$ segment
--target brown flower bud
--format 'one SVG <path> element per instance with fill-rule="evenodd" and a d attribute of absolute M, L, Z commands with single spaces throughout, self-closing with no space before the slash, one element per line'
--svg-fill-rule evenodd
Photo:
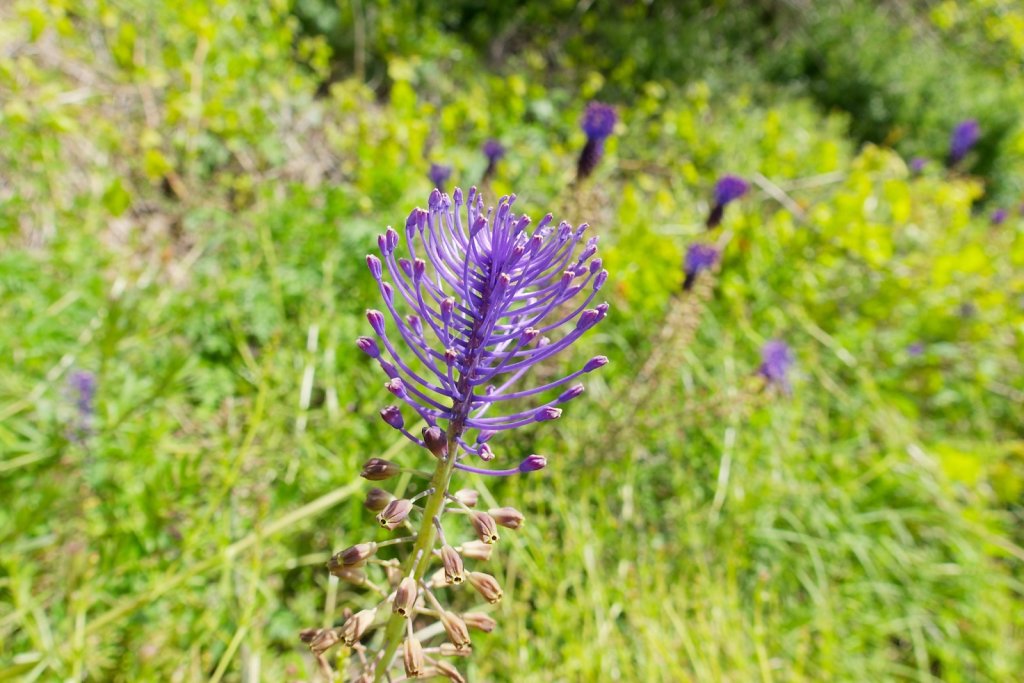
<path fill-rule="evenodd" d="M 441 675 L 456 683 L 466 683 L 466 679 L 461 674 L 453 665 L 443 660 L 437 660 L 433 663 L 435 667 Z"/>
<path fill-rule="evenodd" d="M 314 627 L 310 628 L 307 628 L 300 631 L 299 636 L 300 640 L 304 643 L 309 643 L 319 634 L 322 629 Z"/>
<path fill-rule="evenodd" d="M 331 574 L 342 580 L 357 586 L 361 586 L 366 583 L 367 578 L 365 572 L 358 568 L 339 566 L 335 567 L 329 567 Z"/>
<path fill-rule="evenodd" d="M 470 637 L 465 622 L 457 615 L 450 611 L 442 611 L 440 617 L 443 626 L 448 636 L 449 641 L 457 648 L 460 649 L 470 645 Z"/>
<path fill-rule="evenodd" d="M 471 585 L 490 603 L 495 604 L 501 600 L 503 596 L 503 592 L 495 577 L 489 574 L 481 572 L 469 572 L 467 577 Z"/>
<path fill-rule="evenodd" d="M 376 614 L 376 608 L 359 611 L 346 620 L 340 629 L 341 640 L 347 645 L 351 647 L 358 642 L 374 621 Z"/>
<path fill-rule="evenodd" d="M 393 605 L 393 612 L 402 616 L 408 616 L 412 614 L 418 595 L 418 587 L 416 581 L 411 576 L 406 576 L 400 583 L 396 592 Z"/>
<path fill-rule="evenodd" d="M 424 442 L 428 450 L 434 455 L 439 458 L 443 458 L 447 453 L 447 440 L 443 431 L 438 426 L 432 426 L 423 429 L 421 433 Z"/>
<path fill-rule="evenodd" d="M 498 525 L 514 530 L 520 528 L 525 520 L 524 515 L 514 508 L 510 507 L 501 507 L 489 510 L 488 512 Z"/>
<path fill-rule="evenodd" d="M 410 636 L 405 639 L 404 646 L 404 651 L 403 656 L 406 675 L 410 678 L 416 678 L 424 673 L 425 660 L 422 645 L 415 637 Z"/>
<path fill-rule="evenodd" d="M 392 501 L 386 506 L 382 512 L 378 514 L 377 519 L 381 526 L 389 530 L 392 530 L 399 526 L 408 516 L 412 508 L 412 502 L 407 499 L 397 499 Z"/>
<path fill-rule="evenodd" d="M 492 544 L 498 541 L 499 537 L 495 520 L 487 513 L 476 512 L 471 515 L 471 521 L 481 541 L 485 543 Z"/>
<path fill-rule="evenodd" d="M 320 655 L 342 641 L 340 629 L 320 629 L 309 641 L 309 649 L 316 655 Z"/>
<path fill-rule="evenodd" d="M 328 568 L 334 573 L 334 567 L 345 567 L 352 568 L 364 565 L 366 560 L 375 554 L 377 548 L 377 544 L 373 542 L 367 542 L 354 545 L 332 556 L 328 563 Z"/>
<path fill-rule="evenodd" d="M 493 618 L 486 614 L 478 612 L 468 612 L 463 615 L 463 619 L 467 626 L 485 632 L 490 633 L 497 626 L 497 622 Z"/>
<path fill-rule="evenodd" d="M 461 584 L 465 578 L 464 573 L 464 565 L 461 556 L 452 546 L 446 544 L 442 546 L 440 553 L 444 570 L 445 580 L 447 584 Z"/>
<path fill-rule="evenodd" d="M 401 471 L 398 465 L 390 461 L 378 458 L 370 458 L 364 465 L 360 475 L 367 480 L 376 481 L 385 480 L 398 474 Z"/>
<path fill-rule="evenodd" d="M 460 503 L 471 508 L 475 507 L 478 503 L 479 495 L 477 491 L 470 489 L 461 489 L 454 494 L 455 499 Z"/>
<path fill-rule="evenodd" d="M 371 512 L 380 512 L 389 503 L 396 498 L 391 493 L 379 488 L 371 488 L 367 493 L 364 502 L 364 507 Z"/>
<path fill-rule="evenodd" d="M 493 551 L 493 545 L 477 540 L 472 540 L 462 543 L 459 547 L 461 554 L 466 558 L 485 561 L 489 560 Z"/>

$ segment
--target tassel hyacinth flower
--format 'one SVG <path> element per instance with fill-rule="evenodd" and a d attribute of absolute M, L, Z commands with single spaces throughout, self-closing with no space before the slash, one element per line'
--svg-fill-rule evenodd
<path fill-rule="evenodd" d="M 767 384 L 775 386 L 788 395 L 791 391 L 791 387 L 788 375 L 795 361 L 792 351 L 784 341 L 775 339 L 767 342 L 762 346 L 762 361 L 757 373 L 763 377 Z"/>
<path fill-rule="evenodd" d="M 496 171 L 498 161 L 504 157 L 506 151 L 501 142 L 495 139 L 489 139 L 483 145 L 482 150 L 488 162 L 487 166 L 482 177 L 481 184 L 485 184 L 490 181 Z"/>
<path fill-rule="evenodd" d="M 727 205 L 746 194 L 750 187 L 749 183 L 741 177 L 734 175 L 723 175 L 716 183 L 714 189 L 714 203 L 707 220 L 706 225 L 708 229 L 713 229 L 720 224 L 724 215 L 724 210 Z"/>
<path fill-rule="evenodd" d="M 691 290 L 700 272 L 710 269 L 718 262 L 719 252 L 717 248 L 711 245 L 699 243 L 694 243 L 689 246 L 684 258 L 684 281 L 683 288 L 685 292 Z"/>
<path fill-rule="evenodd" d="M 429 167 L 428 175 L 429 179 L 436 189 L 443 192 L 446 184 L 452 173 L 452 167 L 448 165 L 433 163 Z"/>
<path fill-rule="evenodd" d="M 495 620 L 476 612 L 457 614 L 453 599 L 440 595 L 441 590 L 466 592 L 468 599 L 497 603 L 504 594 L 495 576 L 479 569 L 504 531 L 521 527 L 525 517 L 512 507 L 477 510 L 479 498 L 474 490 L 453 486 L 453 475 L 508 476 L 539 470 L 547 463 L 543 456 L 531 455 L 512 465 L 490 446 L 500 432 L 558 419 L 564 406 L 584 392 L 578 379 L 608 363 L 605 356 L 595 356 L 565 376 L 530 385 L 522 382 L 530 371 L 573 344 L 606 316 L 608 304 L 592 305 L 608 276 L 597 253 L 597 237 L 585 238 L 587 225 L 554 224 L 550 214 L 532 226 L 529 218 L 512 213 L 515 196 L 501 198 L 495 208 L 486 209 L 474 187 L 465 197 L 457 187 L 451 197 L 434 189 L 426 209 L 414 209 L 401 232 L 389 228 L 378 240 L 380 254 L 367 256 L 367 265 L 380 290 L 384 311 L 369 310 L 366 317 L 375 336 L 358 338 L 357 346 L 380 365 L 388 379 L 385 386 L 397 401 L 380 412 L 384 421 L 422 449 L 434 470 L 421 493 L 408 498 L 373 488 L 366 500 L 382 528 L 396 531 L 399 538 L 358 544 L 337 554 L 328 565 L 333 574 L 378 594 L 377 606 L 355 614 L 337 630 L 339 638 L 316 638 L 315 642 L 344 642 L 354 649 L 355 681 L 402 680 L 432 674 L 463 681 L 458 671 L 441 657 L 468 654 L 471 629 L 490 632 Z M 376 458 L 364 468 L 364 476 L 376 482 L 398 473 L 399 466 Z M 405 560 L 378 558 L 381 547 L 408 544 Z M 447 641 L 433 646 L 422 627 L 438 620 Z M 387 570 L 376 579 L 366 570 L 380 564 Z"/>
<path fill-rule="evenodd" d="M 968 119 L 957 124 L 951 133 L 948 160 L 948 165 L 952 167 L 962 161 L 979 140 L 981 135 L 980 125 L 976 119 Z"/>
<path fill-rule="evenodd" d="M 587 141 L 579 156 L 577 163 L 577 182 L 584 180 L 592 174 L 603 155 L 605 141 L 612 133 L 618 119 L 615 109 L 610 105 L 595 101 L 588 104 L 580 124 L 581 128 L 586 135 Z"/>

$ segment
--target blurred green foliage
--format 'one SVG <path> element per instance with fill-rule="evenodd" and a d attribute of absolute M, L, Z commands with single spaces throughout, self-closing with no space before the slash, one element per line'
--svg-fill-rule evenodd
<path fill-rule="evenodd" d="M 380 231 L 426 199 L 430 161 L 452 163 L 458 185 L 478 183 L 486 164 L 479 145 L 494 136 L 509 147 L 488 192 L 517 192 L 522 209 L 590 223 L 601 237 L 613 314 L 567 365 L 601 351 L 613 360 L 556 428 L 517 434 L 500 443 L 500 458 L 547 452 L 551 467 L 535 476 L 484 485 L 526 512 L 531 523 L 499 548 L 491 569 L 507 588 L 496 634 L 475 638 L 469 680 L 1009 681 L 1021 671 L 1021 514 L 1024 489 L 1024 218 L 1016 210 L 1022 188 L 1024 12 L 1014 2 L 829 3 L 798 14 L 790 3 L 665 3 L 319 2 L 19 1 L 0 7 L 0 359 L 0 629 L 0 680 L 313 680 L 313 663 L 295 635 L 304 626 L 330 623 L 361 598 L 326 578 L 327 554 L 364 537 L 369 527 L 353 477 L 363 459 L 385 452 L 409 465 L 418 457 L 377 420 L 382 380 L 351 346 L 375 294 L 362 261 Z M 582 106 L 594 96 L 616 102 L 622 119 L 590 184 L 571 188 Z M 725 251 L 707 303 L 678 296 L 685 245 L 714 238 Z M 761 343 L 777 336 L 793 345 L 798 361 L 792 397 L 763 391 L 755 375 Z M 726 171 L 754 180 L 751 195 L 729 207 L 721 232 L 708 236 L 703 227 L 713 182 Z M 947 173 L 941 164 L 952 122 L 977 116 L 986 135 L 964 170 Z M 95 372 L 99 386 L 92 433 L 77 440 L 67 375 L 76 368 Z M 672 336 L 671 320 L 681 308 L 700 323 L 691 338 Z M 1005 225 L 991 226 L 979 202 L 1013 208 Z M 903 161 L 913 153 L 934 159 L 918 176 Z"/>

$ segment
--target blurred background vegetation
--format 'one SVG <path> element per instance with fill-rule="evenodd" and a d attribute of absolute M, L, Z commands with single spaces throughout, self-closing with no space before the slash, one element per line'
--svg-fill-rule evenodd
<path fill-rule="evenodd" d="M 383 379 L 352 346 L 375 293 L 362 261 L 378 233 L 427 200 L 429 163 L 452 164 L 454 185 L 478 183 L 486 165 L 481 143 L 495 137 L 509 149 L 487 191 L 519 194 L 519 208 L 595 225 L 610 272 L 610 318 L 565 364 L 602 352 L 613 360 L 557 425 L 503 440 L 500 455 L 548 454 L 549 469 L 513 481 L 468 483 L 524 510 L 530 524 L 498 549 L 490 567 L 507 589 L 494 634 L 475 638 L 470 681 L 1014 681 L 1024 667 L 1024 141 L 1024 7 L 1014 0 L 701 2 L 330 0 L 11 0 L 0 12 L 0 680 L 195 681 L 316 680 L 299 628 L 332 623 L 361 599 L 323 570 L 328 554 L 365 537 L 370 521 L 355 474 L 364 459 L 384 454 L 411 466 L 420 457 L 379 420 Z M 588 184 L 571 188 L 582 110 L 591 98 L 616 104 L 621 120 Z M 760 346 L 784 338 L 797 356 L 791 395 L 766 390 L 756 376 Z M 722 229 L 709 237 L 703 227 L 715 179 L 728 171 L 753 180 L 753 191 L 729 208 Z M 710 239 L 725 250 L 721 265 L 692 295 L 680 295 L 686 245 Z M 966 118 L 978 119 L 983 137 L 962 165 L 945 168 L 950 129 Z M 82 401 L 82 381 L 95 383 L 93 400 Z M 919 174 L 908 167 L 915 155 L 929 159 Z"/>

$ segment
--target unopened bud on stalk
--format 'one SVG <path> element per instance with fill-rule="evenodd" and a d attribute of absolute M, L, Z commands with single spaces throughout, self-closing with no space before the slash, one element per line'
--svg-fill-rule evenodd
<path fill-rule="evenodd" d="M 438 426 L 432 426 L 423 429 L 421 433 L 424 442 L 428 450 L 434 455 L 439 458 L 445 457 L 447 450 L 447 442 L 443 431 Z"/>
<path fill-rule="evenodd" d="M 493 551 L 493 545 L 479 540 L 472 540 L 462 543 L 459 547 L 461 554 L 466 558 L 485 561 L 489 560 Z"/>
<path fill-rule="evenodd" d="M 410 576 L 406 576 L 400 583 L 395 595 L 393 606 L 393 612 L 402 616 L 408 616 L 412 614 L 414 609 L 415 603 L 418 597 L 418 587 L 416 581 Z"/>
<path fill-rule="evenodd" d="M 321 655 L 332 647 L 341 642 L 340 629 L 319 629 L 308 641 L 310 651 L 317 655 Z"/>
<path fill-rule="evenodd" d="M 398 474 L 401 471 L 398 465 L 390 461 L 379 458 L 370 458 L 364 465 L 360 475 L 367 480 L 376 481 L 385 480 Z"/>
<path fill-rule="evenodd" d="M 371 512 L 379 512 L 385 508 L 395 497 L 391 493 L 376 487 L 370 489 L 367 493 L 364 502 L 364 507 Z"/>
<path fill-rule="evenodd" d="M 422 646 L 418 639 L 411 635 L 406 638 L 404 645 L 403 659 L 406 675 L 410 678 L 415 678 L 420 676 L 424 673 L 425 660 Z"/>
<path fill-rule="evenodd" d="M 368 558 L 374 555 L 377 549 L 377 544 L 373 542 L 367 542 L 354 545 L 341 551 L 333 556 L 328 563 L 329 568 L 336 566 L 352 568 L 362 566 Z"/>
<path fill-rule="evenodd" d="M 445 577 L 446 584 L 461 584 L 465 578 L 464 573 L 464 567 L 462 559 L 458 552 L 451 546 L 445 543 L 440 550 Z"/>
<path fill-rule="evenodd" d="M 432 574 L 427 582 L 427 588 L 434 589 L 444 588 L 449 585 L 446 579 L 444 568 L 439 568 Z"/>
<path fill-rule="evenodd" d="M 455 499 L 461 504 L 471 508 L 476 506 L 478 501 L 479 495 L 475 490 L 469 489 L 461 489 L 454 494 Z"/>
<path fill-rule="evenodd" d="M 499 537 L 495 520 L 489 514 L 485 513 L 476 512 L 471 515 L 471 521 L 481 541 L 485 543 L 492 544 L 498 541 Z"/>
<path fill-rule="evenodd" d="M 486 614 L 478 612 L 468 612 L 462 615 L 464 622 L 468 627 L 488 633 L 492 632 L 496 628 L 497 623 L 493 618 Z"/>
<path fill-rule="evenodd" d="M 391 405 L 381 409 L 380 414 L 383 420 L 389 425 L 396 429 L 402 429 L 404 426 L 404 419 L 400 411 L 397 406 Z"/>
<path fill-rule="evenodd" d="M 340 630 L 340 635 L 343 642 L 350 647 L 360 640 L 364 634 L 372 624 L 376 615 L 376 608 L 359 611 L 344 622 Z"/>
<path fill-rule="evenodd" d="M 441 656 L 453 656 L 466 657 L 472 654 L 472 648 L 467 646 L 461 649 L 454 647 L 450 642 L 443 642 L 438 646 L 437 651 Z"/>
<path fill-rule="evenodd" d="M 503 591 L 494 576 L 481 572 L 470 572 L 467 577 L 471 585 L 491 604 L 495 604 L 501 600 L 503 596 Z"/>
<path fill-rule="evenodd" d="M 367 580 L 366 574 L 363 570 L 356 568 L 340 566 L 329 566 L 329 570 L 331 574 L 342 580 L 357 586 L 361 586 L 365 584 Z"/>
<path fill-rule="evenodd" d="M 440 617 L 443 626 L 448 636 L 449 641 L 457 648 L 460 649 L 470 645 L 470 639 L 465 622 L 456 614 L 450 611 L 442 611 Z"/>
<path fill-rule="evenodd" d="M 397 499 L 392 501 L 378 514 L 377 519 L 381 526 L 389 530 L 393 530 L 404 522 L 408 516 L 411 510 L 413 505 L 411 501 L 407 499 Z"/>
<path fill-rule="evenodd" d="M 524 515 L 514 508 L 510 507 L 502 507 L 489 510 L 488 514 L 494 519 L 497 524 L 510 529 L 519 529 L 525 521 Z"/>

